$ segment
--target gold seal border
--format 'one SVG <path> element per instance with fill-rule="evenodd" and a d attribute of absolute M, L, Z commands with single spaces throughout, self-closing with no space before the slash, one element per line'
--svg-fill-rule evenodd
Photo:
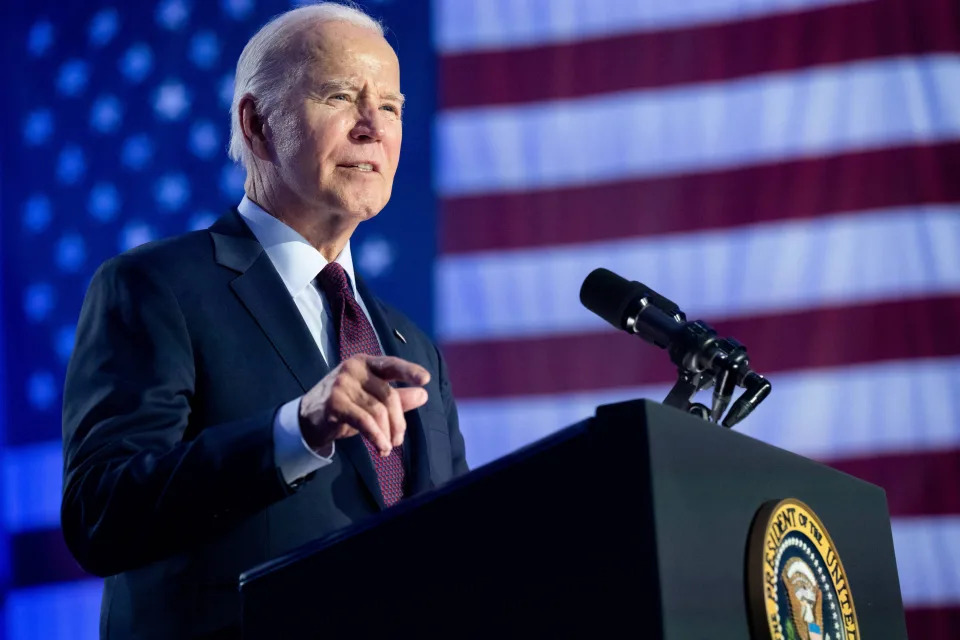
<path fill-rule="evenodd" d="M 778 621 L 779 609 L 776 594 L 778 576 L 772 562 L 776 556 L 783 538 L 791 532 L 799 532 L 813 542 L 819 552 L 834 588 L 840 608 L 842 625 L 845 631 L 847 640 L 860 640 L 859 626 L 856 614 L 849 580 L 836 546 L 819 517 L 808 505 L 795 498 L 788 498 L 778 501 L 765 502 L 758 511 L 751 526 L 747 546 L 747 575 L 746 586 L 751 635 L 754 640 L 785 640 Z"/>

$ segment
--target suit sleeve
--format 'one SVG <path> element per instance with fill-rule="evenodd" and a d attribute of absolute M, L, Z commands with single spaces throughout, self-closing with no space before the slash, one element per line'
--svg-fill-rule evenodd
<path fill-rule="evenodd" d="M 439 366 L 439 376 L 441 396 L 446 417 L 451 441 L 452 466 L 454 477 L 470 472 L 465 453 L 465 442 L 459 427 L 458 413 L 446 364 L 441 352 L 437 348 L 437 354 Z"/>
<path fill-rule="evenodd" d="M 175 294 L 162 279 L 127 255 L 106 262 L 93 277 L 78 322 L 75 348 L 66 374 L 63 411 L 64 485 L 61 509 L 62 528 L 68 547 L 84 569 L 101 577 L 131 569 L 199 544 L 290 492 L 275 467 L 272 437 L 275 409 L 235 422 L 187 431 L 195 383 L 194 359 L 190 336 Z"/>

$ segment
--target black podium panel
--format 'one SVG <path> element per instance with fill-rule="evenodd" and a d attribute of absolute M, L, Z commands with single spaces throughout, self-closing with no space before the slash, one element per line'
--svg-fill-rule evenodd
<path fill-rule="evenodd" d="M 903 639 L 907 637 L 885 492 L 880 488 L 800 456 L 652 402 L 643 402 L 644 428 L 648 445 L 653 516 L 657 549 L 664 638 L 749 638 L 744 581 L 748 531 L 760 504 L 792 496 L 808 504 L 824 522 L 841 555 L 849 579 L 863 638 Z M 637 419 L 635 402 L 598 408 L 598 419 L 616 428 Z"/>
<path fill-rule="evenodd" d="M 420 638 L 531 637 L 749 638 L 745 587 L 746 545 L 752 519 L 764 501 L 796 497 L 813 507 L 830 530 L 849 575 L 863 638 L 906 638 L 885 495 L 878 488 L 811 461 L 652 402 L 638 401 L 598 408 L 597 418 L 579 423 L 475 471 L 435 491 L 407 500 L 378 516 L 246 573 L 241 578 L 244 638 L 415 637 Z"/>

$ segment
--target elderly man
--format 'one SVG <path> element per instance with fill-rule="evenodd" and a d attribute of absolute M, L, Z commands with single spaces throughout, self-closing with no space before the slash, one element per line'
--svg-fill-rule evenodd
<path fill-rule="evenodd" d="M 96 273 L 84 303 L 65 387 L 63 418 L 65 460 L 62 526 L 69 547 L 84 569 L 105 577 L 100 634 L 112 638 L 232 637 L 238 628 L 237 577 L 242 571 L 465 472 L 464 445 L 443 359 L 431 341 L 400 313 L 376 299 L 354 273 L 348 240 L 359 223 L 376 215 L 388 201 L 400 152 L 403 104 L 397 58 L 376 22 L 357 10 L 330 3 L 293 10 L 269 22 L 248 43 L 238 61 L 230 152 L 247 168 L 246 197 L 208 230 L 146 245 L 107 261 Z M 336 589 L 336 576 L 316 576 Z"/>

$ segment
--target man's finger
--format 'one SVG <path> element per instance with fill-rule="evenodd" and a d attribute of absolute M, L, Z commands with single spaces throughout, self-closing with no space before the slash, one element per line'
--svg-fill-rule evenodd
<path fill-rule="evenodd" d="M 362 436 L 367 438 L 382 455 L 390 454 L 391 446 L 388 437 L 380 427 L 374 417 L 361 406 L 354 404 L 350 409 L 342 413 L 340 417 L 343 424 L 345 424 L 357 430 Z"/>
<path fill-rule="evenodd" d="M 330 397 L 333 401 L 333 414 L 338 422 L 349 426 L 357 430 L 364 436 L 384 455 L 389 454 L 392 447 L 389 435 L 389 424 L 385 409 L 381 415 L 383 424 L 377 419 L 375 406 L 383 406 L 378 401 L 358 387 L 349 393 L 342 392 Z"/>
<path fill-rule="evenodd" d="M 377 376 L 371 374 L 363 384 L 364 390 L 381 402 L 388 410 L 391 443 L 395 447 L 400 446 L 403 442 L 406 429 L 406 425 L 400 396 L 390 384 Z"/>
<path fill-rule="evenodd" d="M 378 428 L 378 440 L 371 440 L 378 449 L 382 455 L 388 455 L 393 445 L 391 418 L 387 406 L 377 398 L 358 387 L 354 397 L 356 404 L 373 418 Z"/>
<path fill-rule="evenodd" d="M 400 400 L 401 408 L 403 412 L 418 408 L 426 403 L 428 399 L 428 394 L 426 390 L 420 387 L 411 387 L 395 389 Z"/>
<path fill-rule="evenodd" d="M 395 381 L 420 386 L 427 384 L 430 379 L 430 373 L 423 367 L 415 363 L 391 356 L 372 356 L 367 361 L 367 365 L 374 374 L 387 381 Z"/>

